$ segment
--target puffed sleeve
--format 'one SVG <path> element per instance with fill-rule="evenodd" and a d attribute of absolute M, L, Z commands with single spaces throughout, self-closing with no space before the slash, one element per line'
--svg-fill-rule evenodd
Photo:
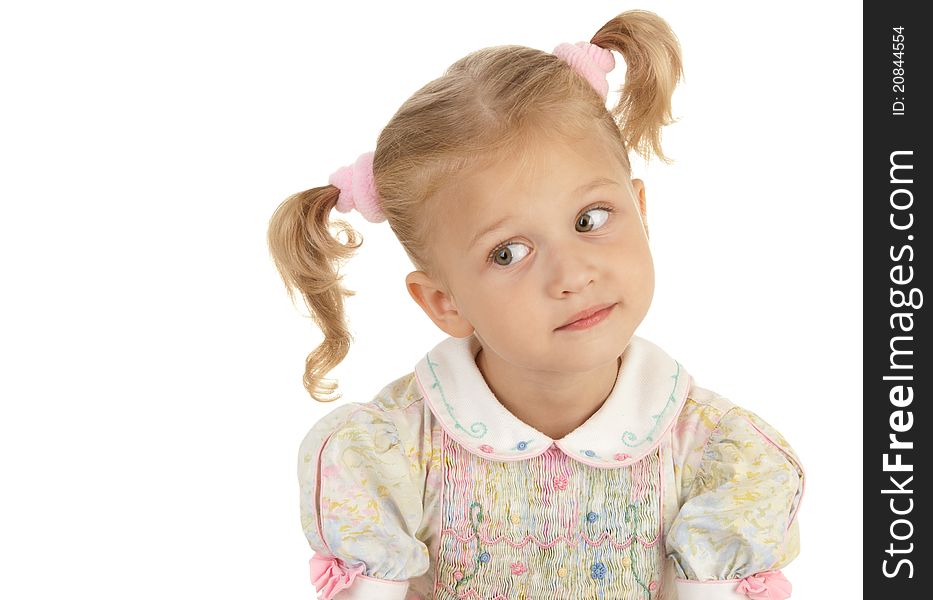
<path fill-rule="evenodd" d="M 359 403 L 342 405 L 324 417 L 310 430 L 301 443 L 298 460 L 302 528 L 315 554 L 310 561 L 312 582 L 322 600 L 404 600 L 408 593 L 409 579 L 424 574 L 429 566 L 428 548 L 415 535 L 422 520 L 424 482 L 405 448 L 411 448 L 411 439 L 399 429 L 387 413 Z"/>
<path fill-rule="evenodd" d="M 796 517 L 804 489 L 804 473 L 799 460 L 787 441 L 773 428 L 753 413 L 737 406 L 725 412 L 707 440 L 692 483 L 666 537 L 667 554 L 675 561 L 679 576 L 676 585 L 679 600 L 781 600 L 790 596 L 791 584 L 779 571 L 799 553 L 799 535 Z"/>

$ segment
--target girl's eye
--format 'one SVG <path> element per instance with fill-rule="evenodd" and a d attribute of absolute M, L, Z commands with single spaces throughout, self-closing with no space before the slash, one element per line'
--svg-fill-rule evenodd
<path fill-rule="evenodd" d="M 588 232 L 602 227 L 608 219 L 610 213 L 614 212 L 613 207 L 600 205 L 590 208 L 583 212 L 576 222 L 575 227 L 578 232 Z M 528 254 L 528 247 L 519 242 L 509 241 L 495 248 L 489 256 L 487 260 L 501 266 L 511 266 L 515 257 L 519 261 Z M 518 252 L 511 250 L 514 246 Z M 597 215 L 594 219 L 591 214 Z"/>
<path fill-rule="evenodd" d="M 516 253 L 511 250 L 512 247 L 521 248 L 525 250 L 519 250 L 517 254 L 518 261 L 528 254 L 527 246 L 518 242 L 509 242 L 494 249 L 490 256 L 490 261 L 501 266 L 509 266 L 512 262 L 513 257 L 516 257 Z"/>
<path fill-rule="evenodd" d="M 585 211 L 576 221 L 576 230 L 582 232 L 591 231 L 600 227 L 605 224 L 609 217 L 609 213 L 613 212 L 613 208 L 606 206 L 596 206 Z M 595 220 L 587 216 L 593 213 L 604 213 Z"/>

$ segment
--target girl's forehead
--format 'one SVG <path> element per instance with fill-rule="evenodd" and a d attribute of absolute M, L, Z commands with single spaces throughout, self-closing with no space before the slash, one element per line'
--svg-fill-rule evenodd
<path fill-rule="evenodd" d="M 627 170 L 602 142 L 594 138 L 568 142 L 543 142 L 534 148 L 526 148 L 518 153 L 506 153 L 458 175 L 447 186 L 448 196 L 460 206 L 468 205 L 470 213 L 485 212 L 501 213 L 522 202 L 550 201 L 584 193 L 597 181 L 605 180 L 621 184 L 628 178 Z"/>
<path fill-rule="evenodd" d="M 429 233 L 433 246 L 439 250 L 443 247 L 455 253 L 472 252 L 477 243 L 487 243 L 482 238 L 489 230 L 511 218 L 533 216 L 541 205 L 562 206 L 565 202 L 582 201 L 598 181 L 613 182 L 625 187 L 630 177 L 627 165 L 621 163 L 613 141 L 597 133 L 588 136 L 560 137 L 553 135 L 536 135 L 486 156 L 467 161 L 434 191 L 431 198 Z"/>

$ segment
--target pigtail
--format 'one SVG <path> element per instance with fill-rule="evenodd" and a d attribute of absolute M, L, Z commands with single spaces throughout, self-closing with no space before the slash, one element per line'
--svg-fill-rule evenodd
<path fill-rule="evenodd" d="M 653 13 L 641 10 L 631 10 L 620 14 L 605 24 L 589 42 L 606 49 L 617 51 L 623 55 L 627 69 L 618 104 L 609 111 L 618 124 L 627 147 L 647 160 L 652 152 L 665 162 L 670 163 L 661 150 L 660 128 L 673 122 L 671 111 L 671 100 L 674 89 L 682 77 L 682 62 L 679 42 L 667 22 Z"/>
<path fill-rule="evenodd" d="M 341 285 L 341 277 L 338 273 L 339 265 L 353 255 L 362 242 L 362 238 L 345 220 L 330 221 L 330 214 L 336 204 L 340 191 L 336 186 L 328 185 L 293 194 L 281 203 L 270 219 L 267 236 L 268 246 L 276 267 L 285 283 L 288 294 L 294 304 L 294 289 L 300 292 L 315 322 L 324 334 L 325 340 L 307 356 L 303 384 L 311 396 L 319 402 L 331 402 L 340 398 L 339 394 L 329 400 L 323 396 L 336 390 L 337 383 L 324 381 L 324 376 L 346 357 L 352 337 L 347 326 L 344 309 L 344 298 L 356 294 Z M 342 243 L 330 230 L 331 224 L 346 235 L 346 243 Z"/>

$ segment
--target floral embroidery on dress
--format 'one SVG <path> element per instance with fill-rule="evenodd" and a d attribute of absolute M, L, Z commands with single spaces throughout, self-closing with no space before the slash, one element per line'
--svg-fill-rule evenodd
<path fill-rule="evenodd" d="M 435 599 L 456 600 L 463 598 L 536 598 L 559 597 L 563 600 L 581 600 L 592 597 L 593 585 L 602 586 L 611 596 L 626 600 L 650 598 L 646 582 L 657 579 L 664 560 L 660 514 L 660 453 L 651 453 L 633 467 L 602 469 L 577 462 L 555 447 L 529 460 L 502 462 L 485 460 L 444 436 L 445 496 L 448 517 L 442 523 Z M 511 578 L 520 579 L 522 588 L 508 588 L 503 582 Z M 529 503 L 528 489 L 541 490 L 534 502 Z M 559 570 L 548 566 L 553 557 L 561 560 Z M 463 559 L 480 554 L 481 558 L 468 565 Z M 575 519 L 575 506 L 582 510 Z"/>

